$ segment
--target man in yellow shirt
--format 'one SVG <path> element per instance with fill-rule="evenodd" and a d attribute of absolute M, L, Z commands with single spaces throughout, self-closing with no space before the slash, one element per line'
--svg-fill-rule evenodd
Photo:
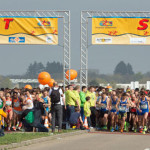
<path fill-rule="evenodd" d="M 90 102 L 91 116 L 90 115 L 92 127 L 96 127 L 96 108 L 95 110 L 96 106 L 96 98 L 97 100 L 95 92 L 95 88 L 91 86 L 89 89 L 89 91 L 87 91 L 86 96 L 86 97 L 90 97 Z"/>
<path fill-rule="evenodd" d="M 65 93 L 66 100 L 67 112 L 67 121 L 69 121 L 71 114 L 71 113 L 75 112 L 75 104 L 77 104 L 78 108 L 80 108 L 79 101 L 73 92 L 73 87 L 74 86 L 70 85 L 69 84 L 68 89 Z"/>
<path fill-rule="evenodd" d="M 73 92 L 78 100 L 79 104 L 79 107 L 81 105 L 80 94 L 79 96 L 80 90 L 80 86 L 77 85 L 74 89 Z M 75 107 L 77 107 L 78 106 L 76 102 Z"/>

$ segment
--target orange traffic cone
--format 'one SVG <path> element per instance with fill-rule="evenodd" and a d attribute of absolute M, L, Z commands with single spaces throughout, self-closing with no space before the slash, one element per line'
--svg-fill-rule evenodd
<path fill-rule="evenodd" d="M 44 125 L 46 128 L 49 128 L 48 122 L 48 118 L 49 117 L 45 116 L 45 120 Z"/>
<path fill-rule="evenodd" d="M 87 118 L 86 116 L 84 122 L 83 126 L 87 129 L 89 129 L 88 126 Z"/>

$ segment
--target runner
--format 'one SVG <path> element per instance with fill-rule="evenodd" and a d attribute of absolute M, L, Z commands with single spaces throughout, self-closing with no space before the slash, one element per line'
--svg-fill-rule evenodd
<path fill-rule="evenodd" d="M 12 101 L 9 93 L 7 93 L 6 96 L 6 108 L 5 106 L 6 110 L 7 119 L 6 117 L 7 127 L 7 131 L 10 131 L 11 130 L 11 126 L 13 114 L 12 105 Z"/>
<path fill-rule="evenodd" d="M 133 131 L 136 133 L 137 131 L 137 104 L 138 102 L 134 93 L 133 95 L 132 93 L 131 98 L 131 103 L 130 116 L 130 121 L 131 119 L 130 123 L 133 125 L 132 130 Z"/>
<path fill-rule="evenodd" d="M 18 97 L 18 93 L 14 92 L 13 95 L 12 101 L 13 113 L 13 123 L 12 130 L 16 131 L 16 129 L 19 129 L 19 131 L 22 125 L 21 121 L 19 124 L 20 114 L 21 116 L 22 112 L 21 103 L 19 98 Z"/>
<path fill-rule="evenodd" d="M 127 94 L 125 93 L 123 93 L 121 98 L 117 103 L 116 108 L 118 112 L 119 110 L 119 118 L 121 121 L 121 129 L 120 130 L 122 134 L 123 132 L 123 131 L 126 119 L 127 119 L 127 107 L 129 107 L 130 103 L 128 99 L 127 98 Z"/>
<path fill-rule="evenodd" d="M 33 100 L 30 90 L 28 90 L 26 91 L 25 100 L 25 105 L 23 109 L 25 110 L 26 109 L 33 109 Z M 38 92 L 37 94 L 39 94 Z M 36 96 L 37 96 L 37 95 L 36 94 Z M 40 96 L 39 97 L 40 99 Z"/>
<path fill-rule="evenodd" d="M 108 118 L 108 112 L 110 108 L 110 101 L 106 94 L 107 93 L 102 93 L 102 98 L 101 98 L 99 103 L 101 108 L 100 111 L 100 116 L 103 127 L 102 129 L 107 130 Z"/>
<path fill-rule="evenodd" d="M 138 106 L 141 106 L 139 107 L 138 108 L 140 113 L 141 111 L 142 119 L 142 126 L 143 132 L 142 132 L 144 135 L 147 130 L 147 119 L 149 111 L 149 99 L 145 94 L 145 92 L 141 92 L 140 94 L 140 98 Z"/>
<path fill-rule="evenodd" d="M 118 131 L 118 114 L 119 114 L 116 109 L 116 105 L 118 101 L 118 99 L 116 95 L 116 92 L 113 91 L 113 94 L 110 100 L 111 115 L 111 126 L 110 131 L 113 132 L 114 132 L 114 130 Z"/>
<path fill-rule="evenodd" d="M 43 103 L 45 110 L 46 116 L 47 116 L 49 120 L 49 124 L 51 121 L 50 108 L 51 105 L 50 98 L 48 95 L 48 91 L 44 90 L 43 92 L 43 96 L 41 97 L 43 100 L 44 105 Z"/>

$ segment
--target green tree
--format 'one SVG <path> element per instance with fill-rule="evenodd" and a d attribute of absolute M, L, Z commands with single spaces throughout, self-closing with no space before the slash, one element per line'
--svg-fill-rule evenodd
<path fill-rule="evenodd" d="M 45 69 L 44 65 L 40 62 L 41 63 L 37 63 L 36 60 L 33 64 L 31 63 L 28 68 L 26 73 L 26 77 L 29 78 L 37 78 L 39 73 L 45 70 Z"/>
<path fill-rule="evenodd" d="M 92 80 L 89 82 L 89 86 L 99 86 L 99 82 L 96 80 Z"/>
<path fill-rule="evenodd" d="M 125 75 L 128 74 L 127 68 L 126 64 L 122 61 L 120 62 L 119 62 L 115 68 L 114 73 L 115 74 Z"/>
<path fill-rule="evenodd" d="M 132 67 L 130 63 L 129 62 L 126 66 L 127 68 L 127 72 L 129 75 L 133 75 L 134 73 Z"/>

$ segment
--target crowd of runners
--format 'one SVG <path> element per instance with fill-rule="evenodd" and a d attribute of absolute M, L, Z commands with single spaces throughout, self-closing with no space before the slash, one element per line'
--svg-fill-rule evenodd
<path fill-rule="evenodd" d="M 115 90 L 109 88 L 101 87 L 96 87 L 92 86 L 88 87 L 84 86 L 81 89 L 79 85 L 75 86 L 70 85 L 66 87 L 64 92 L 63 87 L 58 87 L 58 83 L 54 83 L 54 88 L 45 88 L 44 90 L 40 90 L 40 88 L 35 88 L 31 90 L 22 88 L 22 89 L 15 88 L 13 89 L 8 89 L 8 88 L 0 90 L 0 110 L 2 110 L 6 113 L 7 117 L 1 117 L 0 123 L 1 127 L 5 129 L 5 131 L 12 131 L 21 130 L 26 127 L 34 127 L 41 128 L 43 132 L 47 131 L 42 127 L 42 125 L 48 128 L 52 128 L 52 132 L 55 132 L 55 126 L 58 125 L 58 131 L 61 131 L 62 128 L 68 128 L 89 129 L 94 128 L 97 130 L 101 130 L 113 132 L 117 131 L 122 132 L 139 132 L 144 134 L 150 132 L 150 114 L 149 110 L 150 106 L 150 91 L 143 89 L 145 88 L 132 90 L 129 88 L 125 89 L 119 88 Z M 43 112 L 39 114 L 40 122 L 40 126 L 33 125 L 33 121 L 29 122 L 37 117 L 36 116 L 32 117 L 32 115 L 26 117 L 30 111 L 34 109 L 34 113 L 39 112 L 37 111 L 43 107 Z M 36 102 L 39 102 L 38 108 Z M 23 122 L 24 119 L 29 121 Z"/>

